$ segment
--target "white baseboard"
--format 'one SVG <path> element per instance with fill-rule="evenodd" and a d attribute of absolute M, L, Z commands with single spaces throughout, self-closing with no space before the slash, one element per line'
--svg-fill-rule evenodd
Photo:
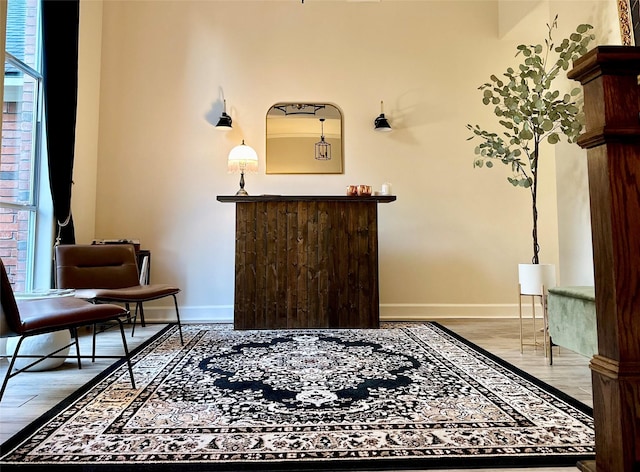
<path fill-rule="evenodd" d="M 517 318 L 519 314 L 518 304 L 511 304 L 380 304 L 380 320 L 385 321 L 423 321 L 433 319 L 460 318 Z M 180 315 L 182 323 L 233 323 L 233 305 L 218 305 L 216 306 L 180 306 Z M 160 322 L 170 322 L 175 321 L 175 308 L 171 305 L 145 307 L 145 317 L 147 321 Z M 531 317 L 531 302 L 523 299 L 523 316 Z M 535 308 L 537 317 L 542 317 L 542 306 L 538 303 Z"/>
<path fill-rule="evenodd" d="M 517 303 L 511 304 L 380 304 L 380 319 L 388 321 L 403 321 L 454 318 L 518 318 L 519 314 L 519 307 Z M 526 303 L 523 299 L 523 316 L 531 317 L 531 302 Z M 542 317 L 542 308 L 540 304 L 536 304 L 536 316 Z"/>
<path fill-rule="evenodd" d="M 233 305 L 219 305 L 217 306 L 179 306 L 181 322 L 186 324 L 189 323 L 233 323 Z M 146 321 L 155 322 L 175 322 L 176 318 L 174 305 L 160 306 L 145 306 L 144 310 Z"/>

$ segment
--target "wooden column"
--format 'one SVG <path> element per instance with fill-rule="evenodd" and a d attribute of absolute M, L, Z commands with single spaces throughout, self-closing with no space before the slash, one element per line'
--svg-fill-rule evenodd
<path fill-rule="evenodd" d="M 581 82 L 584 89 L 586 132 L 577 142 L 587 150 L 594 259 L 598 344 L 598 354 L 591 360 L 594 412 L 596 431 L 596 462 L 580 464 L 581 470 L 596 470 L 600 472 L 635 472 L 640 470 L 640 90 L 638 83 L 640 71 L 640 47 L 602 46 L 591 51 L 575 62 L 568 76 Z"/>

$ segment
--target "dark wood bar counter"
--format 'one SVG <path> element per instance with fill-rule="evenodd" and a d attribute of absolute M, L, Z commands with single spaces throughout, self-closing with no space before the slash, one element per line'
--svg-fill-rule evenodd
<path fill-rule="evenodd" d="M 377 204 L 396 201 L 396 196 L 263 196 L 218 196 L 217 201 L 236 203 L 236 227 L 234 325 L 235 329 L 329 328 L 379 328 Z"/>

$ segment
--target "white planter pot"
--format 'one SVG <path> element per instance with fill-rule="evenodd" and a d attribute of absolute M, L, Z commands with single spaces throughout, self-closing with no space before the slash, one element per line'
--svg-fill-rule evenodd
<path fill-rule="evenodd" d="M 554 264 L 519 264 L 518 267 L 520 290 L 521 295 L 535 295 L 542 296 L 548 289 L 556 286 L 556 272 Z"/>

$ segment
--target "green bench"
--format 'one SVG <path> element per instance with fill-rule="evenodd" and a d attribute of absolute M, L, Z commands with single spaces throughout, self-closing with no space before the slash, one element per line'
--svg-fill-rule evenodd
<path fill-rule="evenodd" d="M 590 357 L 597 353 L 597 328 L 595 304 L 595 291 L 593 286 L 558 286 L 548 290 L 547 313 L 549 334 L 553 345 L 561 346 L 583 355 Z"/>

